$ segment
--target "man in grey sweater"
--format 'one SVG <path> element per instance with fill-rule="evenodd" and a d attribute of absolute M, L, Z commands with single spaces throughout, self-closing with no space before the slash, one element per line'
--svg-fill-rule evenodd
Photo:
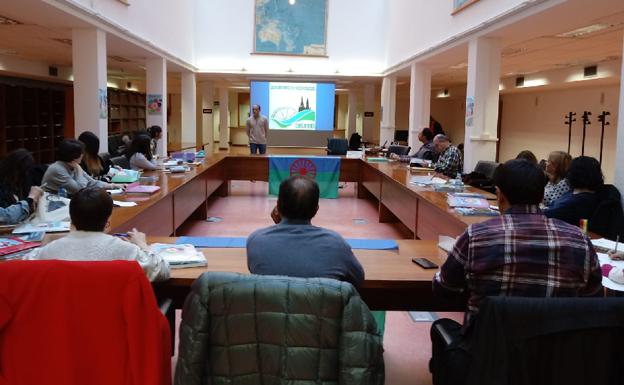
<path fill-rule="evenodd" d="M 347 281 L 356 286 L 360 286 L 364 279 L 364 270 L 353 254 L 351 248 L 337 232 L 311 225 L 311 220 L 315 215 L 319 207 L 319 189 L 315 180 L 302 176 L 294 176 L 281 183 L 277 205 L 271 215 L 276 225 L 256 231 L 250 235 L 247 241 L 247 249 L 248 267 L 251 273 L 266 275 L 282 275 L 298 277 L 321 277 Z"/>
<path fill-rule="evenodd" d="M 260 114 L 260 105 L 254 104 L 252 107 L 252 114 L 246 123 L 246 130 L 249 140 L 251 154 L 256 154 L 258 150 L 260 154 L 266 154 L 266 149 L 267 137 L 269 125 L 268 119 Z"/>

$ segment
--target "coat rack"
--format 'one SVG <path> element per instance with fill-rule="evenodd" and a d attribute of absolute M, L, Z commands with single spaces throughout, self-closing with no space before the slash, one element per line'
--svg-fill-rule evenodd
<path fill-rule="evenodd" d="M 571 141 L 572 125 L 576 120 L 575 115 L 576 117 L 576 113 L 570 111 L 566 117 L 566 119 L 565 124 L 568 125 L 568 148 L 567 152 L 570 153 L 571 147 Z"/>
<path fill-rule="evenodd" d="M 584 111 L 582 118 L 583 118 L 583 125 L 582 140 L 582 144 L 581 155 L 583 156 L 585 155 L 584 150 L 585 146 L 586 134 L 586 127 L 591 124 L 591 123 L 588 117 L 592 115 L 592 113 L 588 111 Z"/>
<path fill-rule="evenodd" d="M 611 123 L 606 121 L 606 117 L 610 115 L 610 112 L 606 111 L 603 111 L 598 117 L 598 121 L 601 122 L 601 128 L 600 149 L 600 154 L 599 161 L 601 165 L 602 163 L 603 149 L 604 140 L 605 126 L 611 125 L 609 124 Z"/>

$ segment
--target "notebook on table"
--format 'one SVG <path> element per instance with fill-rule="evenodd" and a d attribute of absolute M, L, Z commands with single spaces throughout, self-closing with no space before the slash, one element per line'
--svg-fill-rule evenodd
<path fill-rule="evenodd" d="M 112 183 L 132 183 L 138 181 L 139 177 L 139 171 L 126 169 L 123 169 L 114 175 L 111 180 Z"/>
<path fill-rule="evenodd" d="M 152 185 L 142 185 L 138 182 L 137 182 L 127 185 L 126 189 L 126 193 L 144 193 L 151 194 L 156 192 L 160 190 L 160 186 Z"/>

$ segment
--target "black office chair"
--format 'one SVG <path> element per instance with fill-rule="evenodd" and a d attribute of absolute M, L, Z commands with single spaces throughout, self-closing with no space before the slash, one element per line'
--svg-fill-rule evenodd
<path fill-rule="evenodd" d="M 127 157 L 125 156 L 119 156 L 111 158 L 111 163 L 112 161 L 113 165 L 118 166 L 124 169 L 129 169 L 130 167 L 129 161 Z"/>
<path fill-rule="evenodd" d="M 433 385 L 448 384 L 511 385 L 561 384 L 572 385 L 610 385 L 620 384 L 624 375 L 624 298 L 545 298 L 487 297 L 481 303 L 479 313 L 464 337 L 452 340 L 453 330 L 447 330 L 448 323 L 435 321 L 432 333 L 445 340 L 446 350 L 437 352 L 432 358 Z M 463 374 L 458 382 L 457 373 Z"/>
<path fill-rule="evenodd" d="M 400 145 L 390 145 L 388 149 L 388 155 L 391 154 L 395 154 L 400 156 L 404 156 L 409 155 L 409 152 L 411 148 L 412 147 Z"/>
<path fill-rule="evenodd" d="M 463 179 L 464 183 L 477 188 L 493 193 L 495 192 L 495 188 L 493 179 L 496 168 L 499 166 L 499 163 L 490 161 L 479 161 L 475 167 L 474 171 L 468 174 L 464 175 Z"/>
<path fill-rule="evenodd" d="M 621 195 L 616 187 L 606 183 L 596 194 L 599 202 L 597 207 L 589 222 L 589 230 L 604 237 L 615 241 L 619 237 L 624 240 L 624 214 L 621 203 Z"/>
<path fill-rule="evenodd" d="M 341 138 L 328 138 L 327 149 L 327 155 L 346 155 L 349 147 L 347 139 Z"/>

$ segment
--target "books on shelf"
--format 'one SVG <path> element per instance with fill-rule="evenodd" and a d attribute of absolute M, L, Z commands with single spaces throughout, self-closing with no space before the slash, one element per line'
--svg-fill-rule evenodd
<path fill-rule="evenodd" d="M 166 244 L 156 243 L 151 245 L 152 251 L 166 260 L 169 264 L 170 268 L 181 268 L 200 267 L 207 266 L 207 261 L 203 253 L 197 250 L 193 245 L 187 244 Z"/>

